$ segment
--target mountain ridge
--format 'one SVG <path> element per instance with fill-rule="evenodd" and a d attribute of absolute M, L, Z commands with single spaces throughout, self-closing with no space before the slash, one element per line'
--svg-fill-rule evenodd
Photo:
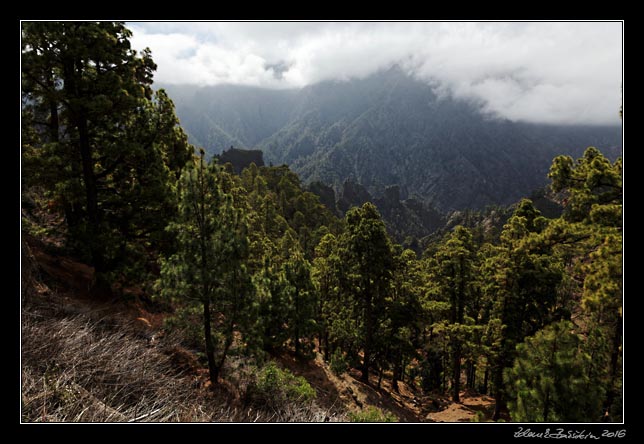
<path fill-rule="evenodd" d="M 223 85 L 202 88 L 165 86 L 176 105 L 181 122 L 194 143 L 204 145 L 211 156 L 230 146 L 262 150 L 267 164 L 287 164 L 299 175 L 304 183 L 320 182 L 331 185 L 339 196 L 345 180 L 361 183 L 375 199 L 382 197 L 388 187 L 399 185 L 413 197 L 429 204 L 444 212 L 468 208 L 481 209 L 490 204 L 508 205 L 546 184 L 546 175 L 553 158 L 562 153 L 578 158 L 587 146 L 597 146 L 611 158 L 617 157 L 621 143 L 621 126 L 561 126 L 508 121 L 485 112 L 482 104 L 437 94 L 430 85 L 407 75 L 397 67 L 360 79 L 321 82 L 298 90 L 270 90 L 253 87 Z"/>

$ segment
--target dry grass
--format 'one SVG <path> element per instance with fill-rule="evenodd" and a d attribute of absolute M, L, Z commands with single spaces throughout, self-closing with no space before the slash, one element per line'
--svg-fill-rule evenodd
<path fill-rule="evenodd" d="M 245 389 L 256 375 L 255 367 L 240 357 L 230 358 L 226 380 L 213 389 L 208 388 L 207 371 L 194 354 L 182 346 L 180 333 L 164 335 L 142 324 L 133 311 L 123 307 L 121 303 L 100 303 L 84 298 L 76 299 L 72 293 L 58 294 L 42 282 L 39 268 L 27 250 L 23 262 L 22 353 L 22 422 L 296 422 L 341 421 L 345 416 L 331 413 L 314 402 L 300 403 L 294 402 L 261 406 L 245 404 Z"/>
<path fill-rule="evenodd" d="M 225 384 L 215 390 L 208 390 L 203 368 L 195 369 L 193 365 L 177 365 L 178 361 L 185 360 L 186 352 L 175 338 L 163 337 L 153 344 L 135 333 L 134 325 L 116 324 L 113 318 L 109 322 L 93 319 L 85 313 L 71 314 L 69 308 L 65 309 L 49 304 L 32 302 L 23 308 L 22 329 L 22 421 L 27 422 L 259 422 L 298 422 L 341 421 L 345 417 L 330 413 L 315 403 L 289 403 L 259 407 L 246 405 L 228 391 Z M 244 374 L 242 380 L 252 378 L 253 374 Z M 244 382 L 231 380 L 228 385 Z"/>
<path fill-rule="evenodd" d="M 22 383 L 23 421 L 101 422 L 106 421 L 130 422 L 135 421 L 213 421 L 230 420 L 230 412 L 222 402 L 218 403 L 197 389 L 200 382 L 193 376 L 177 374 L 169 356 L 161 352 L 164 347 L 150 347 L 144 339 L 136 339 L 118 329 L 110 331 L 90 321 L 83 315 L 59 317 L 50 310 L 24 309 L 23 313 L 22 338 Z"/>

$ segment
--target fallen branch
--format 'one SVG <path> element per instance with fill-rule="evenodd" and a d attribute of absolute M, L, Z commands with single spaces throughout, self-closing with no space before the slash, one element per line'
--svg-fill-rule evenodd
<path fill-rule="evenodd" d="M 159 408 L 149 413 L 147 413 L 136 418 L 135 418 L 128 420 L 129 423 L 138 421 L 147 417 L 151 417 L 162 409 Z"/>

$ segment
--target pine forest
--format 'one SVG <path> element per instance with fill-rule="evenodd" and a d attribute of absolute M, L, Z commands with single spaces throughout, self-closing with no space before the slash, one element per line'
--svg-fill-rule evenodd
<path fill-rule="evenodd" d="M 376 139 L 406 141 L 400 134 L 349 137 L 348 113 L 327 122 L 322 113 L 299 114 L 295 123 L 261 143 L 239 142 L 250 131 L 269 131 L 241 112 L 235 115 L 236 135 L 223 126 L 233 111 L 211 100 L 212 118 L 200 107 L 184 118 L 175 111 L 173 87 L 155 84 L 155 48 L 135 51 L 129 22 L 21 22 L 21 422 L 480 422 L 569 423 L 623 422 L 623 208 L 621 139 L 614 143 L 589 131 L 544 142 L 543 169 L 527 153 L 513 159 L 517 167 L 505 167 L 492 149 L 478 152 L 477 172 L 456 177 L 446 151 L 426 162 L 444 166 L 438 183 L 412 172 L 389 178 L 385 173 L 414 167 L 378 145 Z M 306 106 L 293 99 L 286 108 L 274 104 L 264 110 L 267 124 L 291 118 L 277 111 Z M 339 126 L 342 121 L 342 151 L 320 148 Z M 499 180 L 495 191 L 476 201 L 484 180 Z M 530 147 L 537 146 L 545 127 L 531 133 Z M 219 137 L 206 142 L 207 132 L 216 127 Z M 192 103 L 176 89 L 184 109 Z M 507 123 L 504 131 L 529 131 Z M 622 112 L 618 104 L 613 110 L 619 126 Z M 374 124 L 386 131 L 384 116 Z M 303 142 L 317 148 L 303 153 Z M 468 175 L 482 178 L 468 185 Z"/>

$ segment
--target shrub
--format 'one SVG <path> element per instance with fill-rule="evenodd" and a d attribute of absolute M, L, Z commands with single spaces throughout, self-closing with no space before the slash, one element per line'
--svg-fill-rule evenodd
<path fill-rule="evenodd" d="M 476 411 L 475 416 L 470 419 L 470 422 L 485 422 L 485 416 L 483 412 L 481 411 Z"/>
<path fill-rule="evenodd" d="M 246 398 L 247 402 L 261 406 L 268 405 L 278 408 L 292 402 L 301 403 L 307 403 L 315 399 L 316 393 L 306 379 L 300 376 L 296 376 L 286 369 L 280 369 L 272 360 L 258 371 L 254 380 L 249 383 L 246 393 Z"/>
<path fill-rule="evenodd" d="M 340 349 L 336 349 L 333 353 L 331 357 L 329 362 L 330 368 L 336 375 L 341 375 L 349 370 L 349 365 L 344 355 Z"/>
<path fill-rule="evenodd" d="M 371 406 L 357 413 L 353 412 L 349 413 L 349 420 L 352 422 L 397 422 L 397 417 L 390 412 L 385 412 L 375 407 Z"/>

